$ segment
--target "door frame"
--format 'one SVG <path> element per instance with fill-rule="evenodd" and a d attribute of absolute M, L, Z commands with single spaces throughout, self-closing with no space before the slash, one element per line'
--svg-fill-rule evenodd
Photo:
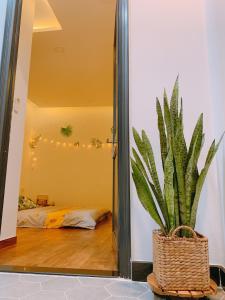
<path fill-rule="evenodd" d="M 129 146 L 129 31 L 128 14 L 129 16 L 128 4 L 129 0 L 117 0 L 118 50 L 118 142 L 118 186 L 119 202 L 118 223 L 119 227 L 118 234 L 118 260 L 119 276 L 126 278 L 131 278 L 131 244 L 130 221 L 130 169 Z M 22 7 L 22 0 L 7 0 L 7 8 L 4 35 L 3 41 L 2 58 L 0 68 L 0 136 L 0 231 L 1 229 L 6 177 L 8 158 L 9 143 L 12 112 L 14 97 L 14 91 L 16 71 L 17 56 L 18 52 L 20 26 Z"/>

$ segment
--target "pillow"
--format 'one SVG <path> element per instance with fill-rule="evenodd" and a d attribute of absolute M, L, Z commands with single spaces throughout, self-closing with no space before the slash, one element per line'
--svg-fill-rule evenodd
<path fill-rule="evenodd" d="M 19 212 L 21 210 L 23 210 L 35 208 L 37 207 L 37 204 L 31 199 L 27 197 L 23 196 L 19 196 L 18 208 Z"/>

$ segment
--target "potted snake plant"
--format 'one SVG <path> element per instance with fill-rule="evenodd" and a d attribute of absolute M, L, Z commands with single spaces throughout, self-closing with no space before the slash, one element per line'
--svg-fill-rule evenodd
<path fill-rule="evenodd" d="M 195 126 L 189 146 L 188 146 L 184 136 L 183 113 L 182 99 L 179 101 L 179 87 L 177 78 L 173 90 L 171 99 L 169 100 L 165 91 L 163 97 L 163 108 L 158 98 L 156 100 L 156 108 L 158 119 L 158 126 L 162 165 L 164 177 L 162 185 L 159 177 L 151 143 L 145 131 L 143 129 L 140 135 L 134 127 L 133 130 L 133 137 L 137 148 L 132 148 L 133 157 L 131 158 L 132 174 L 138 197 L 144 207 L 155 222 L 159 225 L 160 229 L 153 231 L 153 272 L 159 287 L 165 291 L 182 290 L 195 290 L 208 291 L 210 286 L 208 252 L 208 242 L 207 238 L 194 231 L 196 223 L 196 218 L 199 201 L 203 185 L 211 163 L 217 151 L 222 138 L 217 144 L 213 141 L 208 151 L 204 167 L 199 171 L 198 162 L 204 142 L 203 123 L 203 114 L 201 114 Z"/>

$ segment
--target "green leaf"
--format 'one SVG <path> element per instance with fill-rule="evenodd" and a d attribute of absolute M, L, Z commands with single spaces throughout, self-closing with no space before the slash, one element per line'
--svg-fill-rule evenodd
<path fill-rule="evenodd" d="M 138 168 L 137 168 L 135 164 L 132 164 L 132 168 L 133 172 L 132 175 L 136 188 L 139 199 L 141 202 L 143 206 L 153 219 L 159 225 L 163 231 L 165 233 L 165 229 L 162 221 L 155 204 L 150 190 L 147 182 L 145 178 L 140 172 Z"/>
<path fill-rule="evenodd" d="M 178 185 L 176 175 L 175 173 L 174 175 L 174 204 L 175 220 L 175 225 L 176 227 L 180 226 L 180 219 L 179 206 L 179 202 Z"/>
<path fill-rule="evenodd" d="M 135 160 L 140 170 L 143 174 L 147 180 L 149 180 L 148 175 L 144 166 L 141 159 L 138 154 L 134 148 L 132 148 L 132 152 Z"/>
<path fill-rule="evenodd" d="M 164 168 L 164 166 L 167 155 L 168 150 L 167 143 L 166 131 L 164 121 L 162 110 L 160 103 L 158 99 L 157 97 L 156 106 L 158 117 L 158 128 L 160 140 L 161 156 L 163 168 Z"/>
<path fill-rule="evenodd" d="M 216 153 L 223 138 L 224 134 L 224 132 L 216 146 L 215 141 L 215 139 L 212 143 L 209 149 L 208 154 L 206 158 L 205 165 L 201 172 L 197 182 L 196 188 L 196 192 L 192 207 L 191 214 L 190 224 L 194 229 L 196 222 L 196 218 L 198 205 L 200 197 L 201 192 L 210 166 L 213 159 Z"/>
<path fill-rule="evenodd" d="M 185 179 L 184 160 L 186 159 L 186 155 L 187 155 L 184 147 L 183 144 L 184 137 L 183 136 L 183 129 L 181 125 L 182 124 L 179 124 L 174 141 L 174 146 L 173 148 L 175 161 L 175 165 L 177 180 L 178 185 L 179 203 L 180 219 L 182 223 L 182 224 L 186 224 L 186 209 L 185 190 Z"/>
<path fill-rule="evenodd" d="M 145 150 L 147 155 L 149 164 L 150 166 L 150 174 L 155 187 L 156 191 L 158 195 L 158 203 L 164 217 L 167 227 L 169 224 L 169 220 L 167 208 L 166 203 L 163 197 L 162 191 L 160 185 L 155 162 L 154 155 L 151 144 L 144 130 L 142 130 L 142 139 L 145 146 Z"/>
<path fill-rule="evenodd" d="M 173 159 L 172 148 L 170 147 L 165 163 L 164 176 L 164 190 L 165 198 L 168 210 L 169 218 L 170 228 L 173 228 L 175 224 L 175 216 L 174 197 L 174 188 L 173 184 L 174 176 L 174 168 Z"/>
<path fill-rule="evenodd" d="M 202 145 L 202 140 L 203 136 L 202 129 L 203 131 L 202 125 L 200 128 L 199 126 L 199 131 L 195 141 L 194 144 L 192 154 L 188 162 L 187 168 L 185 176 L 185 182 L 186 202 L 186 216 L 187 224 L 189 224 L 190 220 L 191 210 L 193 199 L 195 195 L 196 189 L 197 180 L 198 180 L 197 164 L 199 157 Z"/>
<path fill-rule="evenodd" d="M 164 117 L 166 126 L 167 136 L 167 145 L 171 144 L 171 143 L 173 139 L 173 131 L 171 117 L 168 101 L 168 99 L 165 89 L 164 92 Z"/>
<path fill-rule="evenodd" d="M 144 143 L 141 138 L 139 134 L 135 128 L 134 127 L 132 128 L 133 132 L 133 136 L 137 147 L 139 152 L 141 155 L 149 171 L 150 171 L 150 166 L 148 160 Z"/>
<path fill-rule="evenodd" d="M 188 158 L 187 158 L 189 162 L 190 157 L 191 157 L 194 145 L 195 142 L 198 134 L 200 130 L 203 130 L 203 115 L 202 113 L 199 117 L 193 132 L 189 148 L 188 153 Z"/>
<path fill-rule="evenodd" d="M 179 88 L 179 78 L 178 76 L 175 82 L 172 94 L 170 106 L 170 110 L 172 125 L 173 131 L 175 134 L 176 130 L 178 117 L 178 106 Z"/>

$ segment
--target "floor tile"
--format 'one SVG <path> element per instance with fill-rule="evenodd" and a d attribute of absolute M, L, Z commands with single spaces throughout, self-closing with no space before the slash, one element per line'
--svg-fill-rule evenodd
<path fill-rule="evenodd" d="M 80 286 L 66 293 L 68 300 L 104 300 L 108 298 L 109 298 L 110 294 L 104 289 L 106 288 L 95 286 L 96 287 L 90 286 L 88 287 L 84 286 Z"/>
<path fill-rule="evenodd" d="M 18 300 L 20 298 L 0 298 L 0 300 Z"/>
<path fill-rule="evenodd" d="M 109 300 L 138 300 L 138 298 L 130 297 L 120 297 L 112 296 L 106 299 Z"/>
<path fill-rule="evenodd" d="M 66 296 L 65 296 L 64 292 L 60 291 L 42 291 L 34 295 L 20 299 L 23 300 L 66 300 Z"/>
<path fill-rule="evenodd" d="M 213 296 L 210 296 L 209 299 L 212 300 L 225 300 L 225 292 L 222 288 L 218 288 L 217 294 Z"/>
<path fill-rule="evenodd" d="M 128 281 L 120 281 L 116 282 L 107 287 L 107 289 L 113 297 L 114 296 L 120 296 L 133 297 L 137 297 L 146 292 L 147 291 L 147 287 L 140 283 Z"/>
<path fill-rule="evenodd" d="M 28 274 L 23 274 L 21 275 L 20 276 L 20 280 L 23 281 L 34 282 L 38 282 L 40 283 L 45 282 L 53 278 L 55 276 L 49 275 L 44 275 Z"/>
<path fill-rule="evenodd" d="M 19 275 L 17 274 L 1 273 L 0 276 L 0 288 L 2 287 L 6 287 L 14 284 L 18 282 L 19 280 Z"/>
<path fill-rule="evenodd" d="M 41 284 L 43 290 L 56 290 L 67 291 L 68 289 L 72 289 L 75 287 L 80 285 L 80 284 L 77 278 L 73 277 L 69 277 L 59 276 L 54 278 L 53 278 L 46 281 Z"/>
<path fill-rule="evenodd" d="M 29 296 L 34 294 L 40 291 L 40 285 L 39 283 L 25 282 L 19 282 L 19 281 L 14 284 L 7 287 L 9 288 L 3 287 L 1 287 L 0 290 L 0 295 L 1 297 L 10 298 L 10 297 L 13 298 Z"/>
<path fill-rule="evenodd" d="M 156 295 L 155 295 L 150 291 L 149 291 L 144 294 L 142 294 L 139 298 L 138 296 L 138 300 L 152 300 L 150 299 L 155 300 L 162 300 L 162 298 Z"/>
<path fill-rule="evenodd" d="M 103 278 L 87 277 L 79 277 L 79 281 L 80 281 L 82 285 L 89 286 L 106 286 L 115 282 L 115 279 Z"/>

